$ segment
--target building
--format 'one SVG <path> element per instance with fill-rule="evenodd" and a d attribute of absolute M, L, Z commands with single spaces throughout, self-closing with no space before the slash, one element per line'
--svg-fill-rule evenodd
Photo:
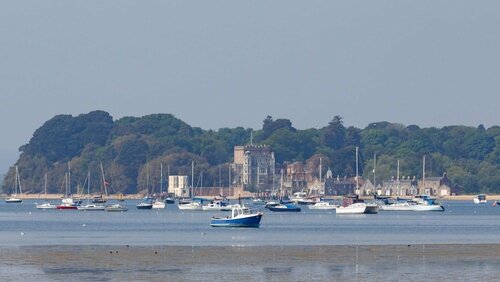
<path fill-rule="evenodd" d="M 400 180 L 394 179 L 394 178 L 388 181 L 384 181 L 381 188 L 380 186 L 377 190 L 377 194 L 387 196 L 413 196 L 418 194 L 418 183 L 416 177 L 410 178 L 410 176 L 406 177 L 403 176 Z"/>
<path fill-rule="evenodd" d="M 169 176 L 168 194 L 176 197 L 180 197 L 185 198 L 190 197 L 189 184 L 188 180 L 188 176 L 172 175 Z"/>
<path fill-rule="evenodd" d="M 257 192 L 268 190 L 272 187 L 275 167 L 275 160 L 274 155 L 269 146 L 261 145 L 248 145 L 244 146 L 234 146 L 234 159 L 233 168 L 235 175 L 232 183 L 236 186 L 242 186 L 245 190 L 249 190 Z"/>
<path fill-rule="evenodd" d="M 451 181 L 447 177 L 445 172 L 442 177 L 427 177 L 419 183 L 418 188 L 419 194 L 424 194 L 432 196 L 447 196 L 451 195 L 452 189 Z"/>

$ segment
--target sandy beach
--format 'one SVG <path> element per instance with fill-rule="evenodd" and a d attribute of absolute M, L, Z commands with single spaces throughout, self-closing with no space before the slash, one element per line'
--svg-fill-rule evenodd
<path fill-rule="evenodd" d="M 136 246 L 63 246 L 39 247 L 0 247 L 0 281 L 25 281 L 30 280 L 45 281 L 71 280 L 82 281 L 218 281 L 402 281 L 496 281 L 500 273 L 500 244 L 462 245 L 443 245 L 342 246 L 244 247 L 215 247 L 161 246 L 140 247 Z"/>

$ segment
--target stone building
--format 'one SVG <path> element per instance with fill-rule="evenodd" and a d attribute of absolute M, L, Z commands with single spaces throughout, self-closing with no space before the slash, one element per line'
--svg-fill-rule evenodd
<path fill-rule="evenodd" d="M 394 178 L 388 181 L 384 181 L 381 188 L 380 186 L 377 190 L 377 195 L 392 196 L 396 197 L 400 196 L 402 197 L 405 196 L 413 196 L 418 194 L 418 183 L 416 177 L 410 178 L 410 176 L 406 177 L 403 176 L 400 180 L 394 179 Z"/>
<path fill-rule="evenodd" d="M 447 177 L 445 172 L 442 177 L 427 177 L 419 183 L 418 188 L 419 194 L 424 194 L 432 196 L 438 196 L 438 197 L 451 195 L 452 190 L 452 186 L 451 181 Z"/>
<path fill-rule="evenodd" d="M 170 195 L 174 195 L 176 197 L 186 197 L 186 198 L 191 196 L 190 194 L 189 187 L 188 176 L 174 175 L 170 175 L 169 177 L 168 188 L 168 192 Z"/>
<path fill-rule="evenodd" d="M 275 160 L 274 155 L 269 146 L 261 145 L 248 145 L 244 146 L 234 146 L 234 160 L 233 167 L 234 173 L 233 186 L 242 186 L 245 190 L 260 191 L 268 190 L 272 185 L 275 166 Z"/>
<path fill-rule="evenodd" d="M 324 192 L 326 196 L 350 195 L 355 194 L 356 190 L 356 182 L 354 178 L 346 178 L 348 177 L 341 178 L 338 176 L 334 179 L 333 174 L 330 169 L 326 172 L 326 177 L 324 183 Z"/>

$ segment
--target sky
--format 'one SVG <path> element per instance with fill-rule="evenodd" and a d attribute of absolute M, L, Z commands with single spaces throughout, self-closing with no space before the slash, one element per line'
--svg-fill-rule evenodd
<path fill-rule="evenodd" d="M 336 115 L 342 116 L 345 125 L 363 128 L 371 122 L 383 121 L 438 127 L 450 125 L 487 126 L 499 125 L 500 81 L 500 1 L 423 0 L 419 1 L 366 1 L 346 0 L 304 1 L 286 0 L 264 1 L 194 1 L 64 0 L 29 1 L 7 0 L 0 2 L 0 129 L 2 136 L 0 143 L 0 176 L 19 158 L 18 147 L 29 142 L 34 131 L 49 119 L 58 114 L 76 115 L 96 110 L 106 110 L 116 119 L 126 116 L 141 116 L 153 113 L 170 113 L 193 126 L 209 129 L 238 126 L 260 128 L 266 116 L 290 119 L 295 128 L 322 128 Z"/>

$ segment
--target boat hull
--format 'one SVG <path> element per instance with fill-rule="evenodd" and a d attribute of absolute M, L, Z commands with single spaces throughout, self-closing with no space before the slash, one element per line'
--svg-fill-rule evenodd
<path fill-rule="evenodd" d="M 336 213 L 339 214 L 364 214 L 366 209 L 366 206 L 364 205 L 358 205 L 356 206 L 339 207 L 336 209 Z"/>
<path fill-rule="evenodd" d="M 128 208 L 124 206 L 118 205 L 120 204 L 116 204 L 114 205 L 113 205 L 105 207 L 105 211 L 110 212 L 124 212 L 128 211 Z"/>
<path fill-rule="evenodd" d="M 367 205 L 364 212 L 366 214 L 377 214 L 379 210 L 379 207 L 375 205 Z"/>
<path fill-rule="evenodd" d="M 255 214 L 243 217 L 231 218 L 217 218 L 215 217 L 211 219 L 211 226 L 214 227 L 246 227 L 255 228 L 259 227 L 262 216 L 262 213 L 257 213 L 259 214 Z"/>
<path fill-rule="evenodd" d="M 36 205 L 36 208 L 39 209 L 57 209 L 57 206 L 49 203 L 43 203 L 45 204 L 40 204 Z"/>
<path fill-rule="evenodd" d="M 276 212 L 300 212 L 301 210 L 301 208 L 299 207 L 291 207 L 293 208 L 288 207 L 284 207 L 274 206 L 276 207 L 271 207 L 267 208 L 271 211 Z"/>
<path fill-rule="evenodd" d="M 190 210 L 199 211 L 203 210 L 201 205 L 196 203 L 188 203 L 186 204 L 179 204 L 178 207 L 181 210 Z"/>
<path fill-rule="evenodd" d="M 6 203 L 21 203 L 23 202 L 22 199 L 12 198 L 8 198 L 10 199 L 6 199 L 5 202 Z"/>
<path fill-rule="evenodd" d="M 441 212 L 445 210 L 443 206 L 439 205 L 416 205 L 412 207 L 412 211 L 439 211 Z"/>
<path fill-rule="evenodd" d="M 152 209 L 153 207 L 153 205 L 151 204 L 140 204 L 136 206 L 137 209 L 146 210 Z"/>
<path fill-rule="evenodd" d="M 78 206 L 77 209 L 81 211 L 104 211 L 105 209 L 105 207 L 104 206 L 96 205 L 89 205 L 87 206 Z"/>
<path fill-rule="evenodd" d="M 77 206 L 75 205 L 60 205 L 56 207 L 57 209 L 62 210 L 77 210 Z"/>

